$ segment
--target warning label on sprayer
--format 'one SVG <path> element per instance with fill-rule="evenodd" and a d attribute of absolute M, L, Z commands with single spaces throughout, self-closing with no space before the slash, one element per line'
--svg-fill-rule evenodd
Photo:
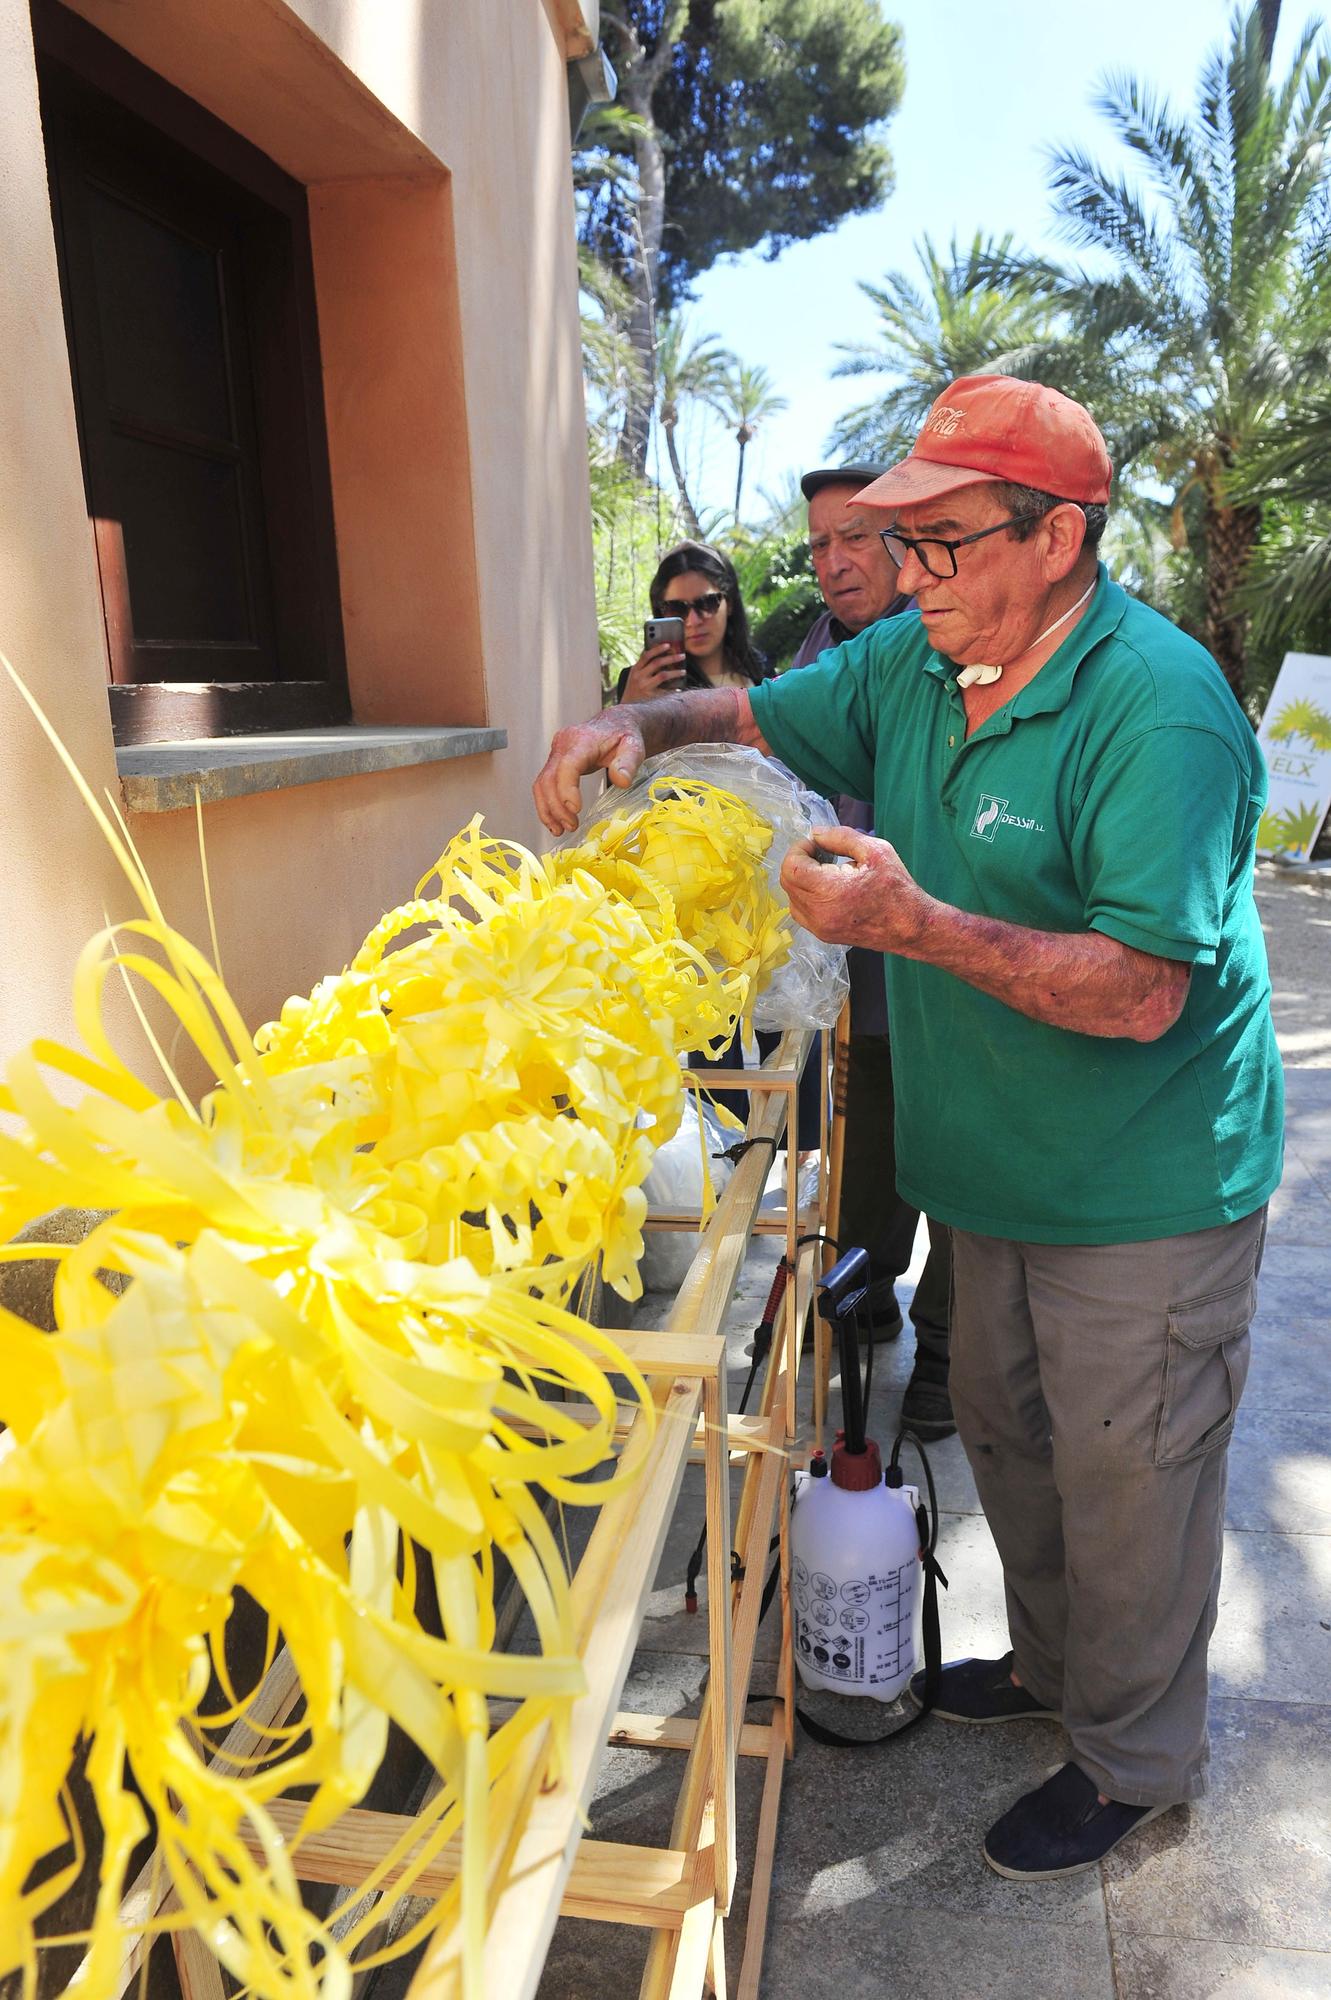
<path fill-rule="evenodd" d="M 796 1657 L 806 1672 L 834 1681 L 870 1688 L 896 1682 L 912 1667 L 912 1617 L 917 1565 L 840 1581 L 796 1563 L 791 1588 Z"/>
<path fill-rule="evenodd" d="M 857 1682 L 864 1678 L 864 1640 L 860 1637 L 852 1637 L 806 1620 L 796 1613 L 796 1645 L 799 1658 L 825 1676 Z"/>

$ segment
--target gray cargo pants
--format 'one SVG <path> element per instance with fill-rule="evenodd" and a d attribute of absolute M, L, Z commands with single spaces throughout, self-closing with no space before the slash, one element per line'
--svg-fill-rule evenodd
<path fill-rule="evenodd" d="M 1077 1762 L 1109 1798 L 1153 1806 L 1200 1796 L 1207 1766 L 1207 1650 L 1218 1603 L 1228 1440 L 1244 1383 L 1266 1216 L 1265 1208 L 1230 1224 L 1163 1240 L 1098 1246 L 1050 1246 L 955 1231 L 951 1390 L 956 1420 L 1003 1564 L 1014 1670 L 1031 1692 L 1062 1715 Z"/>

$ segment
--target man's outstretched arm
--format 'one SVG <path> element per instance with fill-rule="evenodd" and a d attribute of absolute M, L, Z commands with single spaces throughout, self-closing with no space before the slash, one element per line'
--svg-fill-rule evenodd
<path fill-rule="evenodd" d="M 604 768 L 613 784 L 626 788 L 646 757 L 673 748 L 700 742 L 731 742 L 768 752 L 768 745 L 756 727 L 746 690 L 722 688 L 674 693 L 645 703 L 610 707 L 585 722 L 560 729 L 554 737 L 549 755 L 532 788 L 539 819 L 552 834 L 564 834 L 577 828 L 581 807 L 580 778 Z"/>

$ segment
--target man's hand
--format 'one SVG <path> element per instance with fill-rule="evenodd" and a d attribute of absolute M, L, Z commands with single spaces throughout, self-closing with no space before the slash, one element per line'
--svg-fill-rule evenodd
<path fill-rule="evenodd" d="M 816 847 L 848 858 L 851 866 L 819 864 L 811 840 L 790 849 L 780 876 L 796 920 L 823 941 L 866 947 L 935 965 L 1037 1022 L 1092 1036 L 1152 1042 L 1176 1023 L 1189 997 L 1189 965 L 1143 952 L 1101 932 L 1049 933 L 967 912 L 933 898 L 914 881 L 890 843 L 845 826 L 818 830 Z"/>
<path fill-rule="evenodd" d="M 541 823 L 554 835 L 572 832 L 578 825 L 581 807 L 579 779 L 599 769 L 606 770 L 612 783 L 627 788 L 646 755 L 642 734 L 633 707 L 620 706 L 606 709 L 586 722 L 561 728 L 553 738 L 550 753 L 533 786 L 533 796 Z"/>
<path fill-rule="evenodd" d="M 912 878 L 890 843 L 847 826 L 820 828 L 815 839 L 792 846 L 782 867 L 781 878 L 795 920 L 823 941 L 909 955 L 923 934 L 929 909 L 936 906 Z M 815 860 L 815 850 L 847 857 L 850 865 L 831 865 Z"/>
<path fill-rule="evenodd" d="M 551 833 L 562 834 L 577 829 L 581 805 L 578 779 L 598 769 L 605 769 L 614 785 L 627 788 L 646 756 L 702 742 L 729 742 L 757 748 L 767 754 L 768 746 L 755 725 L 747 691 L 728 687 L 675 693 L 648 702 L 610 707 L 585 723 L 562 729 L 555 735 L 549 756 L 532 789 L 540 820 Z"/>

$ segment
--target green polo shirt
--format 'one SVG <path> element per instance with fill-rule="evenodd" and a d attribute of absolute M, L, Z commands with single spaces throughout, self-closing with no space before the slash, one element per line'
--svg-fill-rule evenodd
<path fill-rule="evenodd" d="M 1103 567 L 1089 610 L 1036 677 L 968 739 L 955 666 L 931 649 L 915 612 L 874 626 L 802 669 L 751 691 L 754 718 L 773 752 L 816 790 L 874 800 L 874 825 L 930 895 L 966 911 L 1053 933 L 1097 932 L 1194 968 L 1181 1018 L 1155 1042 L 1092 1037 L 1039 1023 L 934 966 L 886 956 L 896 1102 L 898 1183 L 902 1196 L 934 1218 L 975 1232 L 1047 1243 L 1133 1242 L 1200 1230 L 1248 1215 L 1270 1196 L 1280 1179 L 1283 1120 L 1282 1079 L 1270 1016 L 1270 979 L 1251 887 L 1256 829 L 1266 792 L 1265 769 L 1253 732 L 1207 652 L 1111 581 Z"/>

